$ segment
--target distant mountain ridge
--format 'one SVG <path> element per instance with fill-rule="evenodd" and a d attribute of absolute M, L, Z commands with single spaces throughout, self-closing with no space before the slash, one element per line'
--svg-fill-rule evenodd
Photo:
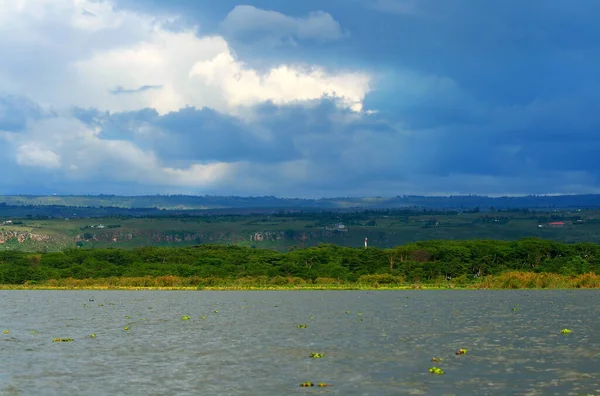
<path fill-rule="evenodd" d="M 538 195 L 503 197 L 492 197 L 473 195 L 439 196 L 429 196 L 407 195 L 392 197 L 357 198 L 347 197 L 311 199 L 299 198 L 278 198 L 273 196 L 251 197 L 226 196 L 160 195 L 132 196 L 102 195 L 10 195 L 0 196 L 0 204 L 15 206 L 46 206 L 50 205 L 70 207 L 108 207 L 132 209 L 137 208 L 152 208 L 166 210 L 194 210 L 250 208 L 270 208 L 293 209 L 311 208 L 320 209 L 371 209 L 416 208 L 463 210 L 478 208 L 485 210 L 490 208 L 501 209 L 548 209 L 591 208 L 600 207 L 600 194 L 587 194 L 585 195 Z"/>

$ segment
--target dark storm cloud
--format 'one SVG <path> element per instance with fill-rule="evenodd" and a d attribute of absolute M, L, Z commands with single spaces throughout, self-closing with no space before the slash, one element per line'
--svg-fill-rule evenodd
<path fill-rule="evenodd" d="M 287 2 L 276 0 L 255 0 L 233 15 L 241 30 L 224 23 L 240 3 L 232 0 L 214 1 L 157 1 L 121 0 L 118 5 L 132 9 L 183 15 L 178 25 L 198 25 L 198 35 L 224 34 L 239 60 L 260 70 L 283 64 L 323 65 L 331 70 L 348 69 L 368 72 L 376 76 L 363 107 L 376 112 L 372 114 L 350 112 L 330 98 L 284 105 L 264 103 L 247 110 L 252 117 L 226 115 L 210 109 L 185 108 L 162 116 L 152 109 L 113 114 L 93 109 L 75 109 L 73 114 L 88 125 L 99 128 L 101 139 L 125 139 L 157 155 L 166 164 L 216 161 L 245 164 L 237 172 L 239 193 L 295 194 L 304 196 L 357 194 L 370 195 L 455 192 L 496 194 L 589 192 L 600 189 L 600 25 L 595 21 L 600 13 L 600 2 L 593 0 L 516 1 L 346 0 Z M 25 129 L 26 119 L 37 117 L 36 105 L 0 96 L 0 131 Z M 316 12 L 332 17 L 319 19 L 322 24 L 300 34 L 296 22 Z M 248 14 L 253 18 L 275 18 L 276 24 L 256 25 L 257 21 L 244 19 Z M 132 93 L 155 87 L 117 89 L 116 94 Z M 317 40 L 319 32 L 329 39 Z"/>

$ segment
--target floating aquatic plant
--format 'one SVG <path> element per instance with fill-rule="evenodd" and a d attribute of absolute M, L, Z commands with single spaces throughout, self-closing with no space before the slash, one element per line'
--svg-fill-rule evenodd
<path fill-rule="evenodd" d="M 132 318 L 128 315 L 124 317 L 126 318 L 124 319 L 128 319 Z"/>
<path fill-rule="evenodd" d="M 350 314 L 350 311 L 348 310 L 344 312 L 347 314 Z"/>
<path fill-rule="evenodd" d="M 9 330 L 5 330 L 4 329 L 3 334 L 8 334 L 11 332 Z"/>
<path fill-rule="evenodd" d="M 317 359 L 318 358 L 324 358 L 325 356 L 325 354 L 323 353 L 316 353 L 314 352 L 310 354 L 310 357 L 313 358 Z"/>
<path fill-rule="evenodd" d="M 303 387 L 312 387 L 315 385 L 311 382 L 303 382 L 305 383 L 301 383 L 300 386 Z"/>
<path fill-rule="evenodd" d="M 205 320 L 206 320 L 207 317 L 205 316 L 200 316 L 200 319 Z"/>
<path fill-rule="evenodd" d="M 35 330 L 34 330 L 30 332 L 33 334 L 40 334 Z"/>
<path fill-rule="evenodd" d="M 125 326 L 123 330 L 125 331 L 129 331 L 130 330 L 129 326 Z"/>
<path fill-rule="evenodd" d="M 444 360 L 443 358 L 435 357 L 433 357 L 432 360 L 432 362 L 440 362 Z"/>
<path fill-rule="evenodd" d="M 307 328 L 307 325 L 305 324 L 301 324 L 297 325 L 297 328 Z"/>
<path fill-rule="evenodd" d="M 96 338 L 96 334 L 95 333 L 91 333 L 93 334 L 90 334 L 91 339 L 92 338 Z"/>
<path fill-rule="evenodd" d="M 565 328 L 566 329 L 562 329 L 560 332 L 563 334 L 568 334 L 572 332 L 572 330 Z"/>
<path fill-rule="evenodd" d="M 331 384 L 328 384 L 324 382 L 319 382 L 317 386 L 319 387 L 323 387 L 332 386 Z"/>
<path fill-rule="evenodd" d="M 191 319 L 190 316 L 184 315 L 182 317 L 181 315 L 181 320 L 182 320 L 186 321 Z"/>
<path fill-rule="evenodd" d="M 55 338 L 54 337 L 53 342 L 71 342 L 74 340 L 71 338 Z"/>
<path fill-rule="evenodd" d="M 433 374 L 440 375 L 444 374 L 444 372 L 441 368 L 437 367 L 434 366 L 434 367 L 429 368 L 429 372 Z"/>
<path fill-rule="evenodd" d="M 463 348 L 460 348 L 462 349 L 458 349 L 460 350 L 455 353 L 458 355 L 463 355 L 467 353 L 467 349 Z"/>
<path fill-rule="evenodd" d="M 214 310 L 214 313 L 218 314 L 219 312 L 219 310 Z"/>

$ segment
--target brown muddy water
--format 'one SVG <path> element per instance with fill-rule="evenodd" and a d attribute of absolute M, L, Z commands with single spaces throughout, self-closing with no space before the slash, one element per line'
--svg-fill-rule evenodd
<path fill-rule="evenodd" d="M 424 291 L 249 291 L 245 292 L 171 291 L 0 291 L 0 395 L 420 395 L 559 395 L 600 394 L 600 290 L 567 291 Z M 444 375 L 429 374 L 428 369 L 434 366 L 444 369 Z M 311 352 L 325 353 L 324 359 L 310 359 Z M 53 342 L 53 338 L 72 338 L 73 342 Z M 314 382 L 315 388 L 301 388 L 302 382 Z M 468 349 L 465 355 L 454 354 L 461 348 Z M 560 334 L 564 327 L 572 330 L 571 334 Z M 317 382 L 333 385 L 319 389 Z M 444 360 L 433 364 L 433 356 Z"/>

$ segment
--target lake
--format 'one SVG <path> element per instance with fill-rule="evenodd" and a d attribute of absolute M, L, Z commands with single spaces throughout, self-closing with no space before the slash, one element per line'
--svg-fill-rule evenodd
<path fill-rule="evenodd" d="M 0 395 L 7 395 L 294 395 L 557 395 L 600 394 L 600 290 L 511 291 L 474 290 L 416 291 L 249 291 L 245 292 L 175 291 L 0 291 Z M 444 370 L 444 375 L 429 374 L 428 369 L 434 365 Z M 322 359 L 309 358 L 312 352 L 325 353 Z M 315 388 L 301 388 L 302 382 L 314 382 Z M 56 338 L 72 338 L 73 342 L 52 342 Z M 465 355 L 455 355 L 460 348 L 468 349 Z M 564 327 L 572 330 L 571 334 L 560 334 Z M 333 385 L 320 388 L 319 381 Z M 432 363 L 433 356 L 444 360 Z"/>

